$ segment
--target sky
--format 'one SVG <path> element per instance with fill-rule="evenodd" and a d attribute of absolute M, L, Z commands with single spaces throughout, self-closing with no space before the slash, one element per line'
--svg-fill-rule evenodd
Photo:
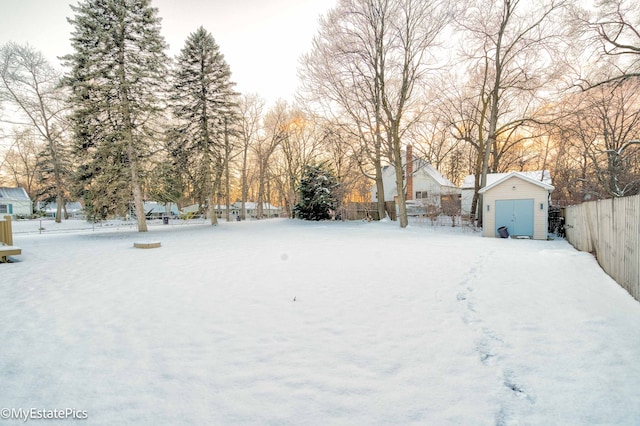
<path fill-rule="evenodd" d="M 23 250 L 13 263 L 0 265 L 0 421 L 13 415 L 5 409 L 70 410 L 69 419 L 35 424 L 102 425 L 524 425 L 638 425 L 640 369 L 640 304 L 603 272 L 593 255 L 576 251 L 563 239 L 551 241 L 487 238 L 467 227 L 431 226 L 428 220 L 416 220 L 402 230 L 396 222 L 312 222 L 284 219 L 219 223 L 215 228 L 197 220 L 187 222 L 171 219 L 169 224 L 151 220 L 148 233 L 140 234 L 128 223 L 113 221 L 93 225 L 85 221 L 14 221 L 14 243 Z M 134 249 L 134 242 L 161 242 L 159 249 Z M 86 421 L 73 422 L 74 413 Z"/>
<path fill-rule="evenodd" d="M 232 71 L 232 80 L 237 83 L 236 89 L 242 93 L 258 93 L 270 103 L 280 98 L 291 101 L 297 85 L 297 69 L 299 57 L 310 49 L 312 39 L 317 30 L 318 18 L 336 5 L 334 0 L 154 0 L 152 4 L 158 8 L 162 21 L 162 32 L 169 47 L 169 53 L 172 57 L 179 53 L 188 35 L 202 26 L 212 34 Z M 44 54 L 55 66 L 59 66 L 58 57 L 71 52 L 69 39 L 72 28 L 65 18 L 73 16 L 69 4 L 78 2 L 66 0 L 0 0 L 0 45 L 12 41 L 22 44 L 29 44 Z"/>

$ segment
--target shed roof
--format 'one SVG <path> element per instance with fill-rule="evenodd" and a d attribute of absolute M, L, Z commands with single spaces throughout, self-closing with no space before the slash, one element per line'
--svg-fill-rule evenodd
<path fill-rule="evenodd" d="M 510 172 L 512 173 L 503 174 L 503 176 L 484 187 L 479 190 L 478 193 L 484 193 L 492 188 L 496 187 L 510 178 L 515 177 L 533 184 L 542 188 L 548 191 L 548 192 L 552 192 L 555 188 L 550 184 L 533 178 L 529 175 L 525 174 L 521 172 Z"/>
<path fill-rule="evenodd" d="M 517 172 L 501 173 L 493 173 L 487 175 L 487 186 L 489 186 L 509 175 L 516 173 L 522 176 L 528 177 L 530 179 L 550 185 L 552 184 L 551 176 L 549 170 L 540 170 L 536 171 Z M 465 177 L 462 185 L 462 189 L 474 189 L 475 183 L 475 175 L 469 175 Z"/>
<path fill-rule="evenodd" d="M 21 187 L 16 188 L 8 187 L 0 187 L 0 200 L 6 199 L 7 200 L 16 200 L 31 201 L 25 189 Z"/>

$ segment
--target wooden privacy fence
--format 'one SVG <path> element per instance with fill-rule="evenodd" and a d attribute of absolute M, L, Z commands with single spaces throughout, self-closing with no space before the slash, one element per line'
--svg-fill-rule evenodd
<path fill-rule="evenodd" d="M 566 207 L 566 238 L 578 250 L 594 253 L 602 269 L 632 295 L 635 299 L 640 301 L 640 194 L 636 196 L 587 202 L 580 205 Z"/>
<path fill-rule="evenodd" d="M 379 220 L 377 207 L 377 203 L 355 202 L 350 202 L 345 204 L 339 212 L 345 220 Z M 396 220 L 395 215 L 395 202 L 391 201 L 392 202 L 385 202 L 386 210 L 391 220 Z"/>

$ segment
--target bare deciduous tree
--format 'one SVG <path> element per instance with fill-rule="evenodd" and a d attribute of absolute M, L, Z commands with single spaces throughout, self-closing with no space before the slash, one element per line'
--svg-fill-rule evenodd
<path fill-rule="evenodd" d="M 609 83 L 622 81 L 632 78 L 640 78 L 640 15 L 638 15 L 638 3 L 633 0 L 597 0 L 594 11 L 581 10 L 574 18 L 582 25 L 583 29 L 590 30 L 592 35 L 591 40 L 599 47 L 600 59 L 607 60 L 607 67 L 615 72 L 605 78 L 595 78 L 596 83 L 587 83 L 587 88 Z"/>
<path fill-rule="evenodd" d="M 374 180 L 377 189 L 378 213 L 380 218 L 386 217 L 384 194 L 384 187 L 382 179 L 383 137 L 384 126 L 382 115 L 380 66 L 382 39 L 385 18 L 383 14 L 386 1 L 340 1 L 336 7 L 320 20 L 320 31 L 313 41 L 312 51 L 304 57 L 300 74 L 302 78 L 307 104 L 318 104 L 314 107 L 318 113 L 325 113 L 354 135 L 359 144 L 357 149 L 361 154 L 361 170 Z"/>
<path fill-rule="evenodd" d="M 293 208 L 297 202 L 297 189 L 306 166 L 312 165 L 320 154 L 319 150 L 321 138 L 316 124 L 311 120 L 299 109 L 291 109 L 288 114 L 288 118 L 285 125 L 286 129 L 279 145 L 277 166 L 280 171 L 277 175 L 277 182 L 283 207 L 288 216 L 293 217 Z"/>
<path fill-rule="evenodd" d="M 577 108 L 569 115 L 566 129 L 579 141 L 599 184 L 605 196 L 618 197 L 636 194 L 640 192 L 640 126 L 640 83 L 636 81 L 628 81 L 620 83 L 603 84 L 579 95 L 581 100 Z"/>
<path fill-rule="evenodd" d="M 537 109 L 539 94 L 544 90 L 548 91 L 554 82 L 561 78 L 566 63 L 560 59 L 570 37 L 563 15 L 570 2 L 563 0 L 548 0 L 534 5 L 518 0 L 496 0 L 491 2 L 481 1 L 471 1 L 458 24 L 465 32 L 464 40 L 467 58 L 480 81 L 475 86 L 479 88 L 478 97 L 469 97 L 476 106 L 476 120 L 474 133 L 479 136 L 467 139 L 477 145 L 480 176 L 476 185 L 475 205 L 478 201 L 478 221 L 482 222 L 482 200 L 478 197 L 477 190 L 486 185 L 486 177 L 490 170 L 499 168 L 499 159 L 502 151 L 500 144 L 508 143 L 515 129 L 531 117 Z M 468 137 L 469 126 L 463 126 L 464 131 L 459 133 L 461 137 Z M 491 165 L 492 154 L 494 161 Z"/>
<path fill-rule="evenodd" d="M 416 101 L 420 84 L 435 61 L 429 56 L 438 36 L 448 21 L 450 11 L 446 0 L 427 2 L 412 0 L 370 0 L 364 1 L 342 0 L 321 22 L 321 29 L 314 41 L 312 53 L 305 57 L 302 73 L 305 78 L 307 91 L 324 100 L 327 108 L 337 107 L 341 112 L 335 115 L 349 117 L 351 127 L 363 143 L 362 150 L 372 162 L 378 193 L 380 217 L 384 217 L 384 191 L 381 172 L 383 155 L 395 167 L 400 227 L 406 227 L 407 223 L 404 188 L 404 177 L 402 151 L 402 136 L 412 121 L 409 111 L 413 109 L 413 116 L 417 115 Z"/>
<path fill-rule="evenodd" d="M 286 101 L 278 101 L 267 113 L 264 118 L 263 125 L 263 133 L 256 143 L 252 148 L 254 153 L 257 165 L 257 178 L 258 182 L 257 199 L 257 216 L 260 220 L 263 216 L 264 203 L 271 203 L 270 173 L 272 172 L 272 166 L 270 162 L 274 153 L 283 140 L 287 137 L 288 107 Z"/>
<path fill-rule="evenodd" d="M 3 99 L 18 107 L 19 113 L 17 119 L 22 127 L 33 129 L 45 143 L 40 157 L 42 168 L 48 172 L 42 175 L 52 179 L 48 185 L 57 204 L 56 222 L 61 222 L 65 202 L 66 182 L 68 175 L 68 158 L 64 136 L 67 126 L 65 115 L 67 108 L 64 103 L 64 92 L 60 85 L 61 77 L 48 62 L 41 53 L 28 46 L 21 46 L 14 43 L 8 43 L 0 49 L 0 93 Z"/>
<path fill-rule="evenodd" d="M 14 132 L 13 142 L 5 154 L 2 164 L 10 177 L 12 184 L 19 187 L 23 187 L 31 198 L 35 199 L 39 189 L 37 177 L 38 177 L 38 154 L 42 149 L 42 144 L 38 142 L 36 138 L 31 130 L 23 130 Z"/>
<path fill-rule="evenodd" d="M 241 150 L 241 207 L 240 216 L 242 220 L 246 220 L 246 206 L 245 204 L 248 199 L 248 164 L 250 147 L 257 143 L 265 101 L 255 94 L 241 96 L 239 104 L 240 115 L 239 134 Z"/>

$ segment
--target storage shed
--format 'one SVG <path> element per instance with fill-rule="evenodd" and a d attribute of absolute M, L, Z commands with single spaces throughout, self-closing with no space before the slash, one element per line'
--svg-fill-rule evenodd
<path fill-rule="evenodd" d="M 502 227 L 506 227 L 509 235 L 543 240 L 547 240 L 549 195 L 555 189 L 551 184 L 537 180 L 518 172 L 512 172 L 478 191 L 483 195 L 483 228 L 485 237 L 496 237 L 501 235 L 498 230 Z"/>
<path fill-rule="evenodd" d="M 33 204 L 24 188 L 20 187 L 15 188 L 5 187 L 0 187 L 0 218 L 8 214 L 15 218 L 16 217 L 29 217 L 32 213 Z"/>

